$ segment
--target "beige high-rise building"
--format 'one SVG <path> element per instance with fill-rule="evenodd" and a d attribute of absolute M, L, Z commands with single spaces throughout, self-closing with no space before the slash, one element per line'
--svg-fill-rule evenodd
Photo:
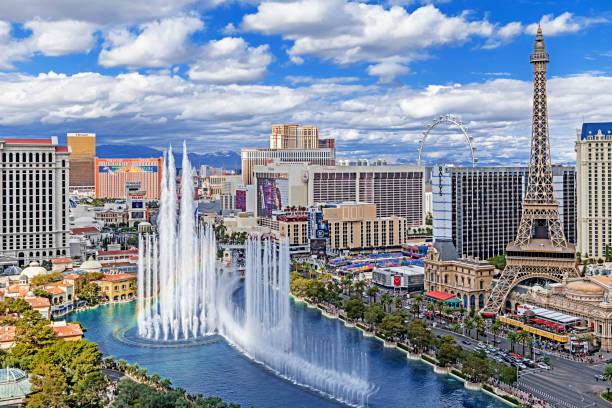
<path fill-rule="evenodd" d="M 319 147 L 318 134 L 318 128 L 314 126 L 300 126 L 296 124 L 273 125 L 270 140 L 270 149 L 316 149 Z"/>
<path fill-rule="evenodd" d="M 400 248 L 406 241 L 406 218 L 394 216 L 386 217 L 377 217 L 376 204 L 360 203 L 340 203 L 334 208 L 323 208 L 323 218 L 328 224 L 330 233 L 329 242 L 329 248 L 336 250 L 350 250 L 354 251 L 365 250 Z"/>
<path fill-rule="evenodd" d="M 71 149 L 72 152 L 70 162 L 70 187 L 95 187 L 95 167 L 96 145 L 96 133 L 67 133 L 67 144 Z"/>
<path fill-rule="evenodd" d="M 612 213 L 612 123 L 584 123 L 581 129 L 577 131 L 577 141 L 575 147 L 577 154 L 576 160 L 577 182 L 577 233 L 578 237 L 577 250 L 583 257 L 606 258 L 606 246 L 610 247 L 609 252 L 612 257 Z"/>

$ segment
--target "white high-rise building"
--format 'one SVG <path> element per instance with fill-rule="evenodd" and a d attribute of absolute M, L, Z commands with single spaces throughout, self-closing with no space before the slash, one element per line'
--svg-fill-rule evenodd
<path fill-rule="evenodd" d="M 577 223 L 578 243 L 576 250 L 581 253 L 582 257 L 605 258 L 607 245 L 610 257 L 612 249 L 612 122 L 607 123 L 584 123 L 577 133 L 577 140 L 575 148 L 577 153 L 576 163 L 577 175 Z"/>
<path fill-rule="evenodd" d="M 0 139 L 0 256 L 16 258 L 19 264 L 26 264 L 33 260 L 39 261 L 50 260 L 59 256 L 70 256 L 68 239 L 69 233 L 69 164 L 70 148 L 58 145 L 57 137 L 47 139 Z"/>

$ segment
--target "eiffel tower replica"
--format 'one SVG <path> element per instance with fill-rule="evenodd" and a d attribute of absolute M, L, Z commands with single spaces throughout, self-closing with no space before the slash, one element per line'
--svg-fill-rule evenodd
<path fill-rule="evenodd" d="M 538 27 L 534 50 L 529 58 L 534 70 L 534 82 L 531 147 L 527 189 L 523 202 L 522 215 L 515 241 L 508 244 L 506 248 L 506 266 L 496 284 L 489 293 L 482 314 L 492 316 L 503 310 L 506 298 L 514 287 L 521 282 L 531 278 L 541 278 L 558 282 L 568 278 L 580 276 L 576 266 L 575 247 L 566 240 L 561 224 L 558 208 L 559 204 L 553 193 L 553 180 L 551 164 L 547 109 L 546 78 L 546 65 L 549 61 L 542 35 L 542 29 Z"/>

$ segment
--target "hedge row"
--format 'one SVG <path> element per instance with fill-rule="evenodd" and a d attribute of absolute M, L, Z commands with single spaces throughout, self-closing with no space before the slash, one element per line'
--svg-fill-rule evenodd
<path fill-rule="evenodd" d="M 380 334 L 378 333 L 376 333 L 375 336 L 383 340 L 386 340 L 386 338 Z"/>
<path fill-rule="evenodd" d="M 411 349 L 407 346 L 402 343 L 399 343 L 398 341 L 397 346 L 398 347 L 403 350 L 410 352 L 411 352 Z"/>
<path fill-rule="evenodd" d="M 358 323 L 356 323 L 356 326 L 361 329 L 366 330 L 366 329 L 367 328 L 362 325 Z"/>
<path fill-rule="evenodd" d="M 342 320 L 346 320 L 346 318 L 342 315 L 339 314 L 338 317 Z"/>
<path fill-rule="evenodd" d="M 463 379 L 466 379 L 466 376 L 461 372 L 455 369 L 452 369 L 451 371 L 454 375 L 458 376 Z"/>
<path fill-rule="evenodd" d="M 499 396 L 510 402 L 518 406 L 520 406 L 520 404 L 518 400 L 510 396 L 503 394 Z"/>
<path fill-rule="evenodd" d="M 484 384 L 483 383 L 482 388 L 490 392 L 495 394 L 495 393 L 492 387 L 491 388 L 488 384 Z"/>
<path fill-rule="evenodd" d="M 437 364 L 437 362 L 436 360 L 432 358 L 427 355 L 423 354 L 422 357 L 422 359 L 433 364 Z"/>

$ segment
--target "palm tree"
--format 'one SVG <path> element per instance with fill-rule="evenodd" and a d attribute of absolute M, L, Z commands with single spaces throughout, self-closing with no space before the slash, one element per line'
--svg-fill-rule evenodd
<path fill-rule="evenodd" d="M 435 304 L 435 308 L 438 310 L 439 316 L 439 322 L 441 325 L 442 317 L 442 311 L 445 305 L 445 304 L 442 300 L 438 300 Z"/>
<path fill-rule="evenodd" d="M 365 290 L 365 289 L 367 286 L 366 282 L 363 280 L 359 280 L 353 284 L 353 288 L 354 288 L 360 299 L 362 299 L 363 293 Z"/>
<path fill-rule="evenodd" d="M 521 344 L 522 342 L 522 354 L 524 358 L 525 356 L 525 343 L 531 340 L 531 336 L 530 333 L 525 330 L 522 330 L 518 335 L 517 339 Z"/>
<path fill-rule="evenodd" d="M 476 340 L 478 341 L 479 336 L 479 332 L 484 330 L 485 325 L 484 324 L 484 320 L 481 315 L 477 314 L 474 318 L 474 322 L 477 330 L 476 333 Z"/>
<path fill-rule="evenodd" d="M 491 332 L 493 333 L 494 337 L 494 344 L 495 346 L 497 336 L 502 330 L 502 325 L 501 321 L 497 320 L 496 320 L 494 324 L 491 327 Z"/>
<path fill-rule="evenodd" d="M 420 314 L 420 306 L 423 302 L 423 296 L 420 294 L 416 294 L 418 295 L 415 295 L 413 300 L 413 304 L 417 305 L 418 311 Z"/>
<path fill-rule="evenodd" d="M 416 319 L 416 315 L 419 313 L 419 309 L 418 305 L 414 304 L 413 303 L 411 307 L 411 311 L 413 314 L 415 319 Z"/>
<path fill-rule="evenodd" d="M 352 277 L 347 274 L 348 275 L 344 275 L 341 280 L 342 283 L 344 288 L 347 289 L 349 298 L 351 294 L 351 291 Z"/>
<path fill-rule="evenodd" d="M 401 309 L 403 306 L 403 300 L 401 296 L 399 296 L 394 298 L 393 303 L 396 309 Z"/>
<path fill-rule="evenodd" d="M 466 329 L 469 337 L 471 337 L 471 331 L 475 326 L 474 321 L 470 318 L 468 317 L 463 320 L 463 325 L 465 330 Z"/>
<path fill-rule="evenodd" d="M 435 311 L 435 305 L 432 303 L 427 303 L 426 307 L 427 311 L 434 313 Z"/>
<path fill-rule="evenodd" d="M 384 293 L 380 298 L 382 305 L 383 303 L 384 311 L 387 312 L 387 305 L 391 305 L 391 304 L 393 300 L 391 296 L 387 293 Z"/>
<path fill-rule="evenodd" d="M 369 298 L 370 297 L 372 303 L 375 303 L 376 301 L 376 295 L 378 294 L 379 290 L 378 286 L 374 285 L 367 289 L 366 294 Z"/>
<path fill-rule="evenodd" d="M 511 351 L 514 352 L 514 344 L 518 342 L 518 334 L 512 330 L 507 333 L 507 341 L 510 343 L 511 347 Z"/>

